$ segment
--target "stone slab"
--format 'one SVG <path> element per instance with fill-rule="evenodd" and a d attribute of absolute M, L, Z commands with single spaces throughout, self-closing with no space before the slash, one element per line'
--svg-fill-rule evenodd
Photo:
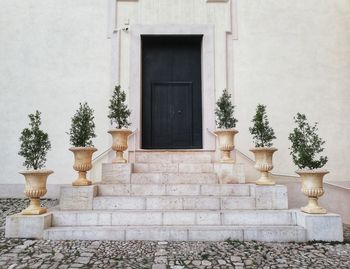
<path fill-rule="evenodd" d="M 218 184 L 218 179 L 216 173 L 133 173 L 131 176 L 131 184 Z"/>
<path fill-rule="evenodd" d="M 85 240 L 140 240 L 163 241 L 223 241 L 227 239 L 236 240 L 252 241 L 253 240 L 269 242 L 278 242 L 305 241 L 305 229 L 297 226 L 267 226 L 263 227 L 259 226 L 203 226 L 199 227 L 187 226 L 177 226 L 128 226 L 110 227 L 100 226 L 78 227 L 56 227 L 45 230 L 44 235 L 44 239 L 57 240 L 70 240 L 74 239 Z"/>
<path fill-rule="evenodd" d="M 92 229 L 91 227 L 56 227 L 50 228 L 45 230 L 43 238 L 47 240 L 110 240 L 125 241 L 125 229 L 119 229 L 108 227 L 103 227 L 99 226 Z"/>
<path fill-rule="evenodd" d="M 243 229 L 221 229 L 223 228 L 216 230 L 209 230 L 201 229 L 197 230 L 191 229 L 189 230 L 188 241 L 224 241 L 228 239 L 233 240 L 238 240 L 243 241 Z"/>
<path fill-rule="evenodd" d="M 221 209 L 226 210 L 232 210 L 247 209 L 249 210 L 254 209 L 256 208 L 255 203 L 255 198 L 253 197 L 232 197 L 228 196 L 226 197 L 221 197 Z"/>
<path fill-rule="evenodd" d="M 250 196 L 250 185 L 246 184 L 113 184 L 108 183 L 104 184 L 98 184 L 98 196 L 115 196 L 138 195 L 167 195 L 171 196 L 190 195 L 198 195 L 221 196 Z"/>
<path fill-rule="evenodd" d="M 126 164 L 120 163 L 105 163 L 103 164 L 102 165 L 102 182 L 107 183 L 116 183 L 129 184 L 132 171 L 133 171 L 133 164 L 129 163 L 124 163 Z"/>
<path fill-rule="evenodd" d="M 217 174 L 219 181 L 220 184 L 228 184 L 241 183 L 245 183 L 245 181 L 244 164 L 234 163 L 215 163 L 214 166 L 214 172 Z"/>
<path fill-rule="evenodd" d="M 276 225 L 285 225 L 296 226 L 295 212 L 290 210 L 116 210 L 92 210 L 88 211 L 53 211 L 52 226 L 107 226 L 140 225 L 145 226 L 156 225 L 160 226 L 173 225 L 185 225 L 200 226 L 213 225 L 218 226 L 222 225 L 243 226 L 248 226 L 255 225 L 259 226 Z"/>
<path fill-rule="evenodd" d="M 106 197 L 100 196 L 102 197 L 96 197 L 93 202 L 93 209 L 98 210 L 108 209 L 111 210 L 126 210 L 124 209 L 133 210 L 139 210 L 146 209 L 146 201 L 145 197 L 135 196 L 122 196 L 110 197 Z"/>
<path fill-rule="evenodd" d="M 275 242 L 301 242 L 305 241 L 306 237 L 306 232 L 304 228 L 296 226 L 276 226 L 264 227 L 258 226 L 260 227 L 244 227 L 244 241 L 250 241 Z"/>
<path fill-rule="evenodd" d="M 60 202 L 59 206 L 61 210 L 89 210 L 93 208 L 93 201 L 94 197 L 97 195 L 97 187 L 96 185 L 93 185 L 89 186 L 61 186 Z"/>
<path fill-rule="evenodd" d="M 163 163 L 161 164 L 168 163 L 210 163 L 213 161 L 215 152 L 213 151 L 168 151 L 144 151 L 142 152 L 136 152 L 136 163 Z M 134 156 L 134 152 L 129 152 L 129 155 L 133 160 Z"/>
<path fill-rule="evenodd" d="M 251 185 L 251 191 L 253 196 L 255 196 L 256 202 L 256 208 L 259 209 L 288 209 L 288 198 L 287 187 L 283 185 L 266 186 L 262 186 L 254 185 L 255 184 Z"/>
<path fill-rule="evenodd" d="M 321 241 L 338 241 L 343 242 L 343 226 L 341 216 L 337 214 L 328 213 L 326 214 L 309 214 L 296 210 L 296 217 L 297 225 L 304 227 L 306 230 L 306 240 L 310 241 L 314 240 Z"/>
<path fill-rule="evenodd" d="M 40 215 L 25 215 L 17 214 L 6 217 L 5 238 L 27 238 L 42 239 L 43 237 L 44 230 L 51 227 L 52 216 L 51 212 Z"/>
<path fill-rule="evenodd" d="M 149 195 L 151 196 L 144 195 L 140 196 L 105 196 L 95 197 L 93 201 L 93 209 L 98 210 L 123 210 L 127 209 L 140 210 L 144 209 L 147 210 L 221 210 L 240 210 L 247 209 L 251 210 L 256 209 L 256 201 L 254 197 L 238 196 L 215 196 L 205 195 L 207 196 L 200 195 L 192 196 L 186 195 L 178 196 L 172 195 L 174 196 L 164 195 L 163 196 Z"/>
<path fill-rule="evenodd" d="M 287 210 L 239 210 L 237 211 L 229 211 L 222 213 L 222 224 L 225 225 L 259 225 L 263 226 L 270 225 L 296 225 L 296 221 L 294 216 L 294 212 Z"/>

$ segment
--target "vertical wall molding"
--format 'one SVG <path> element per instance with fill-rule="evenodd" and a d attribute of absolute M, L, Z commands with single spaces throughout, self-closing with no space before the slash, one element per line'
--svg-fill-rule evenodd
<path fill-rule="evenodd" d="M 107 9 L 108 7 L 107 14 L 108 14 L 107 19 L 107 38 L 112 38 L 113 33 L 116 27 L 117 6 L 117 0 L 107 0 Z"/>

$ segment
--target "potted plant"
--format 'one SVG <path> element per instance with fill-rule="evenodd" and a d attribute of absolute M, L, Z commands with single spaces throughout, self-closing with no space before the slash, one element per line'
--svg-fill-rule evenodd
<path fill-rule="evenodd" d="M 216 104 L 217 106 L 215 111 L 216 117 L 216 121 L 217 129 L 213 132 L 217 135 L 219 143 L 219 148 L 222 152 L 222 156 L 220 161 L 224 163 L 232 163 L 235 161 L 231 158 L 230 154 L 234 147 L 234 137 L 238 132 L 235 128 L 238 121 L 233 115 L 234 111 L 234 107 L 231 102 L 231 94 L 225 89 L 222 95 L 219 99 Z"/>
<path fill-rule="evenodd" d="M 316 122 L 313 127 L 308 123 L 305 115 L 298 113 L 294 119 L 297 126 L 289 136 L 289 140 L 291 141 L 290 153 L 296 166 L 301 170 L 295 171 L 301 177 L 302 185 L 302 191 L 308 198 L 308 204 L 300 209 L 304 212 L 314 214 L 321 214 L 326 213 L 326 210 L 318 205 L 318 198 L 324 194 L 323 183 L 323 176 L 330 172 L 321 168 L 327 163 L 328 159 L 326 156 L 318 156 L 324 149 L 322 146 L 326 143 L 317 134 L 318 129 Z"/>
<path fill-rule="evenodd" d="M 252 121 L 254 123 L 253 127 L 248 128 L 250 132 L 253 136 L 253 140 L 256 147 L 249 150 L 254 153 L 255 157 L 255 168 L 261 172 L 261 176 L 256 182 L 257 185 L 273 185 L 276 183 L 269 178 L 269 173 L 273 168 L 273 164 L 272 160 L 273 154 L 278 150 L 271 146 L 273 146 L 272 140 L 276 138 L 274 131 L 269 125 L 268 118 L 266 112 L 266 106 L 259 104 L 256 109 L 256 113 Z"/>
<path fill-rule="evenodd" d="M 126 128 L 131 125 L 128 120 L 131 112 L 125 103 L 126 99 L 126 95 L 119 85 L 114 88 L 113 94 L 111 100 L 110 98 L 109 113 L 108 117 L 111 121 L 111 124 L 115 123 L 117 127 L 108 131 L 112 136 L 113 141 L 112 145 L 112 149 L 116 152 L 116 158 L 112 163 L 125 163 L 128 161 L 123 157 L 123 153 L 128 147 L 128 136 L 133 132 Z"/>
<path fill-rule="evenodd" d="M 69 150 L 73 152 L 75 160 L 73 167 L 78 173 L 78 178 L 71 184 L 74 186 L 84 186 L 91 185 L 91 181 L 86 178 L 87 173 L 92 167 L 92 157 L 93 153 L 98 150 L 93 146 L 91 139 L 96 137 L 95 130 L 94 132 L 95 127 L 94 120 L 93 111 L 86 102 L 80 105 L 79 103 L 79 108 L 76 112 L 71 121 L 71 127 L 69 132 L 70 138 L 70 142 L 73 146 Z"/>
<path fill-rule="evenodd" d="M 37 110 L 34 114 L 29 114 L 28 116 L 30 120 L 29 127 L 24 129 L 21 133 L 20 139 L 21 145 L 18 154 L 26 159 L 23 164 L 28 170 L 19 173 L 24 175 L 26 181 L 25 190 L 25 195 L 30 198 L 30 205 L 20 213 L 26 215 L 39 215 L 47 212 L 47 209 L 40 206 L 40 197 L 44 196 L 47 191 L 46 184 L 48 176 L 54 171 L 42 169 L 45 165 L 47 152 L 52 147 L 47 134 L 40 129 L 41 121 L 41 113 Z"/>

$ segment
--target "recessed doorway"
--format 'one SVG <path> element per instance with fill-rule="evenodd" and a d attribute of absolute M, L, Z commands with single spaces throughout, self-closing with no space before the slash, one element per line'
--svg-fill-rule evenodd
<path fill-rule="evenodd" d="M 142 149 L 201 149 L 203 145 L 202 117 L 201 62 L 202 35 L 141 35 L 142 47 Z"/>

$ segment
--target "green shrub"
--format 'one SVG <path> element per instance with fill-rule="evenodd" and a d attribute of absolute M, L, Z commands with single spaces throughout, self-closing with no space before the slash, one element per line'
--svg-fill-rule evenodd
<path fill-rule="evenodd" d="M 131 113 L 131 111 L 130 111 L 125 103 L 126 99 L 126 95 L 119 85 L 117 86 L 116 86 L 113 92 L 112 98 L 110 99 L 109 112 L 108 118 L 111 120 L 111 124 L 114 122 L 117 126 L 118 130 L 124 127 L 126 128 L 131 125 L 130 124 L 128 120 Z"/>
<path fill-rule="evenodd" d="M 292 144 L 290 148 L 290 153 L 296 166 L 300 169 L 308 168 L 309 169 L 318 169 L 322 167 L 327 163 L 328 159 L 326 156 L 317 157 L 319 153 L 323 152 L 324 148 L 322 146 L 326 143 L 317 135 L 318 128 L 315 122 L 314 126 L 310 126 L 304 114 L 297 113 L 297 115 L 294 120 L 297 126 L 289 136 L 289 140 L 290 140 Z"/>
<path fill-rule="evenodd" d="M 19 139 L 21 143 L 20 148 L 19 155 L 25 158 L 23 165 L 28 169 L 33 169 L 35 170 L 40 169 L 45 166 L 47 153 L 51 148 L 51 144 L 48 137 L 48 134 L 44 132 L 40 129 L 41 121 L 41 113 L 37 110 L 34 114 L 29 114 L 28 116 L 30 120 L 29 128 L 24 128 Z"/>
<path fill-rule="evenodd" d="M 226 89 L 225 88 L 222 95 L 216 103 L 217 108 L 216 106 L 215 112 L 216 116 L 216 124 L 218 128 L 223 128 L 228 129 L 236 127 L 236 123 L 239 121 L 234 117 L 234 106 L 232 105 L 231 98 L 231 93 L 230 95 Z"/>
<path fill-rule="evenodd" d="M 264 105 L 258 104 L 258 105 L 256 109 L 256 113 L 252 121 L 254 123 L 253 127 L 248 128 L 250 132 L 253 136 L 253 140 L 256 148 L 257 147 L 272 147 L 273 145 L 272 140 L 277 138 L 276 137 L 274 131 L 269 125 L 268 116 L 267 118 L 266 110 L 266 106 Z"/>
<path fill-rule="evenodd" d="M 69 132 L 71 144 L 75 147 L 87 147 L 94 146 L 91 139 L 96 137 L 93 111 L 86 102 L 82 104 L 79 104 L 79 108 L 74 115 L 71 120 L 71 127 Z"/>

